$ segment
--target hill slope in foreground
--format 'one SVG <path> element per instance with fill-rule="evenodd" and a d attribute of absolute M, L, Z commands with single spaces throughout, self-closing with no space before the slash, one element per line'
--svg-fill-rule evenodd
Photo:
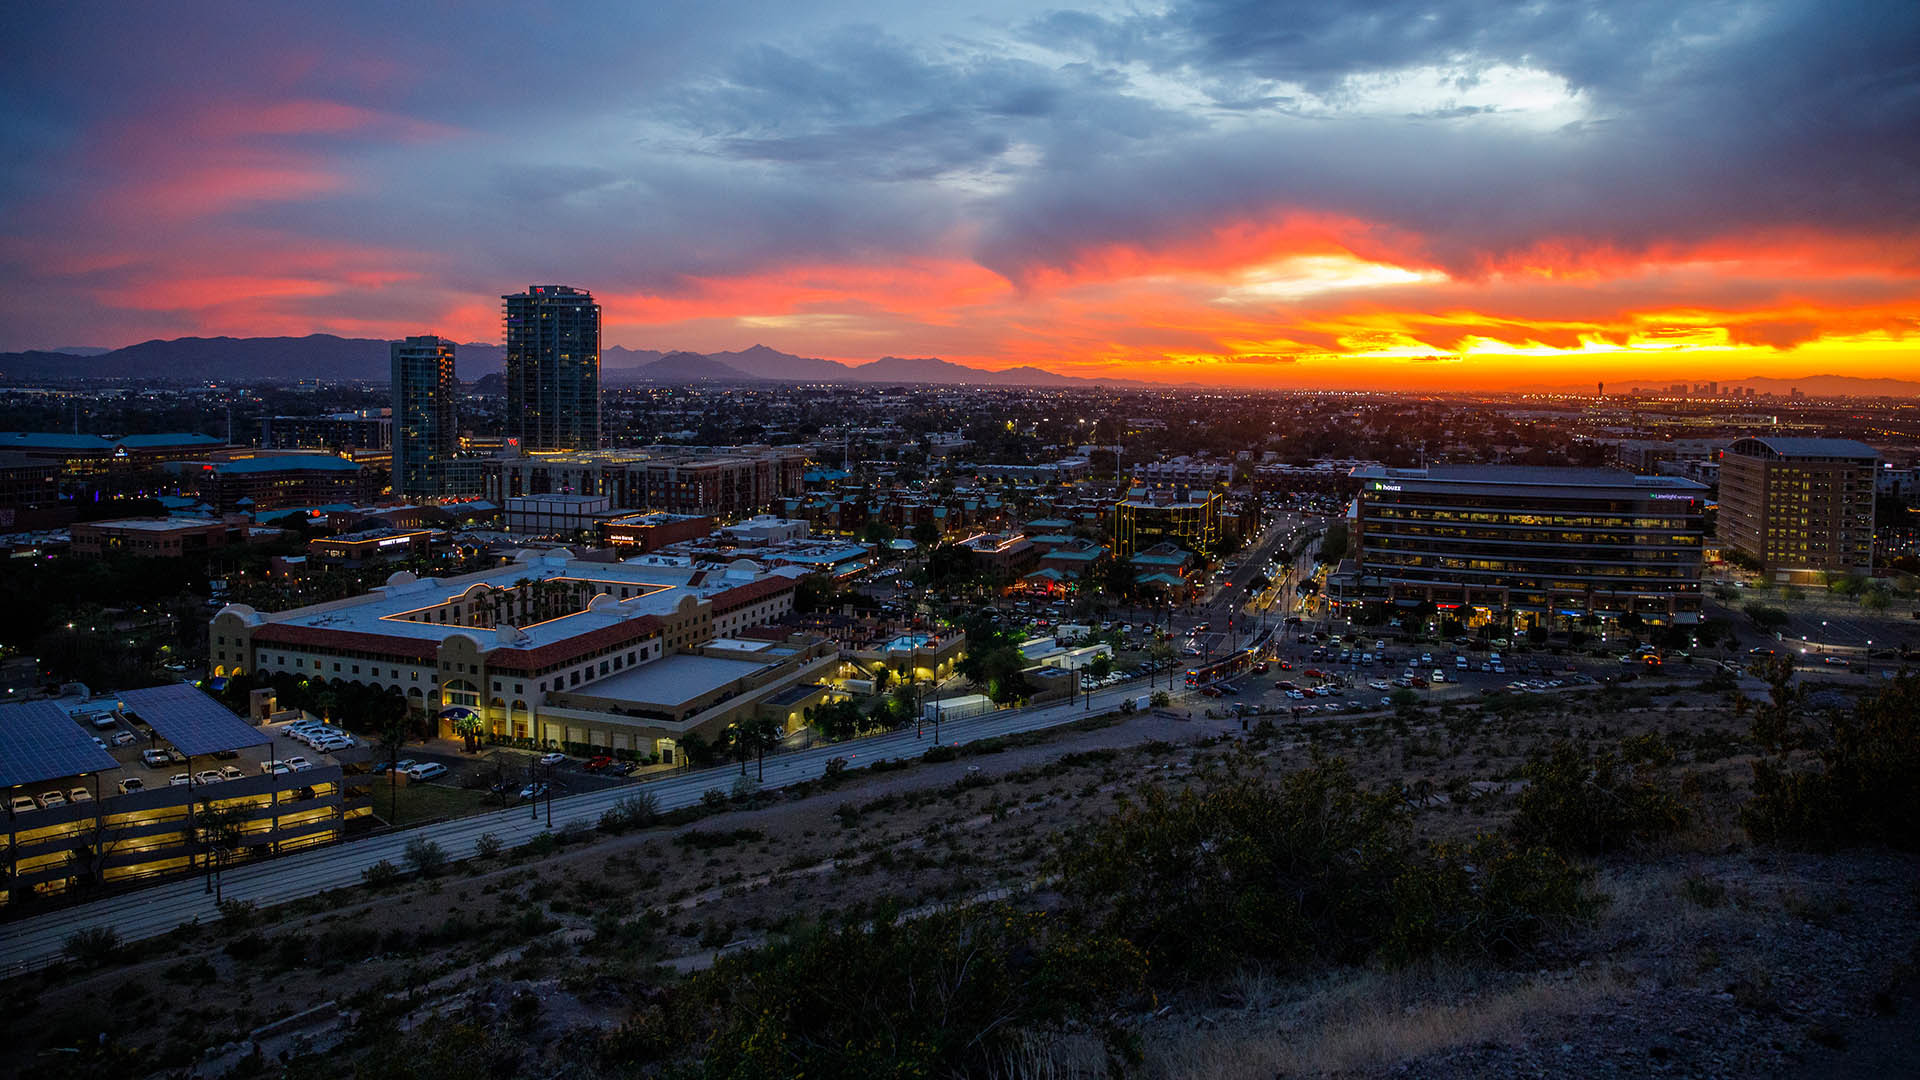
<path fill-rule="evenodd" d="M 1167 714 L 1098 718 L 1051 734 L 784 794 L 747 792 L 700 821 L 598 831 L 585 822 L 536 847 L 448 868 L 434 878 L 345 890 L 270 912 L 236 912 L 232 925 L 191 928 L 86 969 L 71 965 L 7 983 L 2 1060 L 11 1072 L 70 1066 L 132 1076 L 202 1062 L 201 1075 L 244 1075 L 286 1059 L 288 1076 L 656 1075 L 662 1065 L 775 1053 L 760 1065 L 869 1040 L 877 1060 L 907 1062 L 931 1051 L 1004 1076 L 1157 1077 L 1608 1075 L 1740 1076 L 1902 1074 L 1920 1049 L 1913 997 L 1920 859 L 1880 850 L 1815 856 L 1749 846 L 1734 821 L 1751 773 L 1744 721 L 1727 712 L 1721 695 L 1681 680 L 1666 690 L 1336 721 L 1243 732 L 1239 720 Z M 1050 967 L 1051 947 L 993 956 L 994 935 L 1026 918 L 1065 934 L 1076 902 L 1056 875 L 1062 851 L 1097 848 L 1100 832 L 1165 792 L 1171 807 L 1189 792 L 1215 821 L 1235 814 L 1222 795 L 1231 776 L 1281 791 L 1323 754 L 1343 755 L 1360 790 L 1395 793 L 1359 812 L 1403 819 L 1420 844 L 1456 842 L 1515 823 L 1515 777 L 1535 752 L 1606 724 L 1613 736 L 1656 732 L 1676 756 L 1635 778 L 1687 799 L 1687 824 L 1636 853 L 1578 857 L 1573 864 L 1603 902 L 1584 919 L 1551 919 L 1513 939 L 1521 948 L 1367 957 L 1333 943 L 1283 962 L 1270 953 L 1203 973 L 1147 964 L 1093 1015 L 1049 1011 L 1048 988 L 1154 950 L 1075 953 L 1070 968 Z M 1024 1020 L 1004 1038 L 954 1020 L 985 999 Z M 923 947 L 946 920 L 991 911 L 958 953 Z M 885 959 L 924 976 L 910 1001 L 860 965 Z M 835 964 L 764 962 L 824 947 L 846 948 Z M 1328 879 L 1305 865 L 1289 888 L 1326 889 Z M 1261 955 L 1252 935 L 1219 944 L 1227 955 Z"/>

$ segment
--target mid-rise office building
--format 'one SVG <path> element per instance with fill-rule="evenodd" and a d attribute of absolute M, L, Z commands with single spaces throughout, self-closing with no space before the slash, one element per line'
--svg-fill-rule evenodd
<path fill-rule="evenodd" d="M 285 507 L 297 507 L 346 502 L 357 505 L 370 501 L 377 492 L 373 474 L 355 462 L 342 457 L 318 453 L 278 455 L 201 463 L 189 476 L 197 479 L 199 496 L 221 513 L 260 512 Z"/>
<path fill-rule="evenodd" d="M 455 343 L 429 334 L 390 343 L 393 450 L 392 487 L 395 494 L 405 498 L 435 498 L 450 494 L 447 469 L 458 447 L 457 406 L 457 383 L 455 375 Z"/>
<path fill-rule="evenodd" d="M 653 509 L 682 514 L 740 516 L 774 507 L 780 501 L 802 493 L 807 456 L 798 449 L 758 446 L 673 449 L 660 453 L 638 450 L 589 453 L 532 454 L 486 461 L 485 498 L 503 505 L 514 497 L 556 494 L 605 496 L 615 510 Z"/>
<path fill-rule="evenodd" d="M 1694 624 L 1700 617 L 1705 485 L 1678 477 L 1638 475 L 1607 469 L 1482 465 L 1445 465 L 1422 468 L 1365 467 L 1354 471 L 1361 488 L 1349 516 L 1351 556 L 1329 583 L 1329 597 L 1346 610 L 1378 604 L 1388 612 L 1412 609 L 1456 618 L 1468 626 L 1510 617 L 1517 628 L 1565 629 L 1590 616 L 1614 621 L 1632 614 L 1649 624 Z"/>
<path fill-rule="evenodd" d="M 1115 505 L 1112 516 L 1111 534 L 1116 555 L 1126 557 L 1161 543 L 1171 543 L 1190 551 L 1211 550 L 1220 540 L 1219 516 L 1223 500 L 1218 492 L 1204 488 L 1142 488 L 1130 489 L 1128 496 Z"/>
<path fill-rule="evenodd" d="M 1873 447 L 1850 439 L 1788 438 L 1744 438 L 1732 444 L 1721 457 L 1718 531 L 1724 546 L 1756 561 L 1768 572 L 1815 574 L 1828 572 L 1869 573 L 1872 566 L 1876 472 L 1879 454 Z"/>
<path fill-rule="evenodd" d="M 313 416 L 275 416 L 261 418 L 261 447 L 276 449 L 325 450 L 337 452 L 349 450 L 392 450 L 394 433 L 391 410 L 360 410 Z"/>
<path fill-rule="evenodd" d="M 601 310 L 588 291 L 557 285 L 534 285 L 522 293 L 503 296 L 507 406 L 507 435 L 522 449 L 594 450 L 601 446 L 600 355 Z"/>

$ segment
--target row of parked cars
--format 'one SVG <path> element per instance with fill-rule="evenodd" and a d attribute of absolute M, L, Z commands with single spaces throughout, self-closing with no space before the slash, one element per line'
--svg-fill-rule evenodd
<path fill-rule="evenodd" d="M 301 720 L 290 724 L 284 730 L 284 734 L 309 746 L 318 752 L 331 753 L 357 746 L 357 739 L 338 728 L 318 721 Z"/>

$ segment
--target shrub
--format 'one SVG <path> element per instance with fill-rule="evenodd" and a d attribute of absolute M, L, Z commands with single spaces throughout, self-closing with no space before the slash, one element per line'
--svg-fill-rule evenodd
<path fill-rule="evenodd" d="M 68 935 L 63 941 L 63 955 L 77 963 L 90 966 L 104 963 L 114 958 L 123 943 L 120 934 L 111 927 L 97 926 L 78 930 Z"/>
<path fill-rule="evenodd" d="M 224 922 L 234 929 L 244 929 L 254 924 L 257 914 L 256 902 L 234 898 L 221 901 L 218 907 Z"/>
<path fill-rule="evenodd" d="M 710 788 L 703 792 L 701 798 L 702 804 L 710 810 L 718 810 L 726 807 L 727 799 L 726 793 L 717 788 Z"/>
<path fill-rule="evenodd" d="M 423 877 L 434 877 L 447 863 L 448 857 L 444 849 L 437 842 L 424 838 L 415 838 L 406 845 L 403 857 L 410 868 Z"/>
<path fill-rule="evenodd" d="M 1741 815 L 1755 841 L 1827 849 L 1863 844 L 1884 844 L 1906 850 L 1920 849 L 1920 706 L 1920 675 L 1905 673 L 1851 711 L 1828 711 L 1823 722 L 1797 729 L 1792 718 L 1755 719 L 1755 735 L 1773 752 L 1754 763 L 1754 794 Z M 1813 749 L 1811 759 L 1792 753 L 1800 745 Z"/>
<path fill-rule="evenodd" d="M 1150 706 L 1154 708 L 1166 708 L 1170 706 L 1172 700 L 1170 694 L 1165 691 L 1155 691 L 1150 695 L 1149 702 Z"/>
<path fill-rule="evenodd" d="M 594 830 L 593 824 L 584 819 L 573 819 L 562 824 L 556 837 L 556 842 L 562 846 L 586 841 Z"/>
<path fill-rule="evenodd" d="M 369 885 L 377 888 L 392 884 L 402 875 L 400 869 L 388 860 L 383 859 L 362 870 L 363 880 Z"/>
<path fill-rule="evenodd" d="M 1510 826 L 1515 841 L 1523 847 L 1545 845 L 1565 852 L 1590 854 L 1641 848 L 1684 827 L 1690 814 L 1679 798 L 1643 775 L 1641 767 L 1629 763 L 1610 750 L 1591 758 L 1572 742 L 1559 742 L 1546 754 L 1536 753 L 1521 770 L 1529 783 L 1519 796 L 1517 812 Z M 1644 757 L 1654 748 L 1643 743 L 1628 748 L 1634 756 Z"/>
<path fill-rule="evenodd" d="M 490 832 L 479 835 L 475 842 L 475 856 L 482 859 L 490 859 L 498 855 L 503 847 L 503 842 L 497 834 Z"/>
<path fill-rule="evenodd" d="M 922 760 L 929 763 L 949 762 L 957 759 L 959 755 L 955 748 L 947 745 L 933 745 L 922 756 Z"/>
<path fill-rule="evenodd" d="M 1484 833 L 1472 841 L 1435 844 L 1428 856 L 1399 876 L 1393 884 L 1394 917 L 1385 952 L 1400 963 L 1435 953 L 1465 954 L 1498 961 L 1509 961 L 1531 949 L 1554 925 L 1587 919 L 1597 912 L 1601 900 L 1587 888 L 1592 872 L 1571 864 L 1561 853 L 1546 847 L 1517 847 L 1504 836 Z"/>

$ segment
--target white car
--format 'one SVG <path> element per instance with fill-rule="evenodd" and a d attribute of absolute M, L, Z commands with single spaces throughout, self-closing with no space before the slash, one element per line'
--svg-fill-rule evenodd
<path fill-rule="evenodd" d="M 312 763 L 306 758 L 299 756 L 295 756 L 285 759 L 284 765 L 291 771 L 305 771 L 313 768 Z"/>
<path fill-rule="evenodd" d="M 52 790 L 41 794 L 38 798 L 39 804 L 42 809 L 49 809 L 61 806 L 67 805 L 67 800 L 65 794 L 58 790 Z"/>
<path fill-rule="evenodd" d="M 445 765 L 435 762 L 426 762 L 416 764 L 406 770 L 406 774 L 411 782 L 420 782 L 437 778 L 446 774 L 448 770 Z"/>
<path fill-rule="evenodd" d="M 117 747 L 130 745 L 137 741 L 137 736 L 132 732 L 123 730 L 116 733 L 109 738 L 110 745 Z"/>
<path fill-rule="evenodd" d="M 260 772 L 264 775 L 279 775 L 288 773 L 292 771 L 286 761 L 274 761 L 270 760 L 260 762 Z"/>
<path fill-rule="evenodd" d="M 139 777 L 129 777 L 118 782 L 118 789 L 123 794 L 137 793 L 144 790 L 144 784 Z"/>
<path fill-rule="evenodd" d="M 141 760 L 148 768 L 157 768 L 170 762 L 170 757 L 165 750 L 150 748 L 142 751 Z"/>
<path fill-rule="evenodd" d="M 220 771 L 209 769 L 194 774 L 195 782 L 203 785 L 222 782 L 224 778 Z"/>
<path fill-rule="evenodd" d="M 355 744 L 351 739 L 321 739 L 311 744 L 313 751 L 324 753 L 333 753 L 350 748 Z"/>
<path fill-rule="evenodd" d="M 28 795 L 15 795 L 10 801 L 11 811 L 17 814 L 39 809 L 39 805 L 33 797 Z"/>
<path fill-rule="evenodd" d="M 563 763 L 567 758 L 564 754 L 557 752 L 551 752 L 541 756 L 538 760 L 539 764 L 543 766 L 554 766 Z"/>
<path fill-rule="evenodd" d="M 1446 674 L 1443 670 L 1436 668 L 1431 672 L 1430 681 L 1437 684 L 1447 682 Z"/>
<path fill-rule="evenodd" d="M 191 784 L 191 776 L 186 773 L 173 774 L 169 779 L 169 786 L 187 786 Z"/>
<path fill-rule="evenodd" d="M 74 803 L 88 802 L 93 801 L 93 797 L 90 791 L 83 787 L 74 787 L 68 791 L 67 796 L 69 802 Z"/>
<path fill-rule="evenodd" d="M 245 775 L 237 766 L 228 765 L 223 767 L 219 770 L 219 775 L 223 781 L 235 781 L 243 779 Z"/>

